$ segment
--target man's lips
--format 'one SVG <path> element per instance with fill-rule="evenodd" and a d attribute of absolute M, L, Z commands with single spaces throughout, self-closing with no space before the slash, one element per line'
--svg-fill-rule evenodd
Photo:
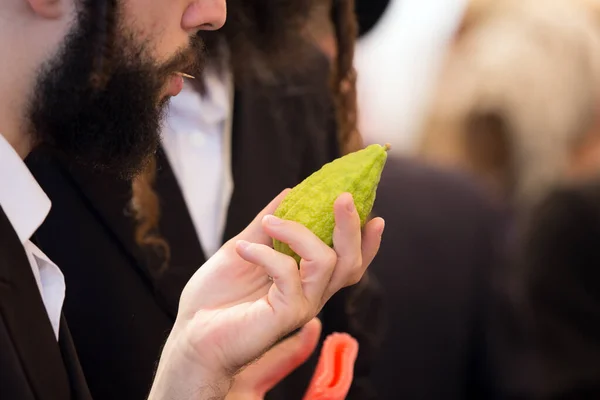
<path fill-rule="evenodd" d="M 176 96 L 182 91 L 184 83 L 183 79 L 183 75 L 180 73 L 175 73 L 170 75 L 167 79 L 167 85 L 165 91 L 165 96 Z"/>

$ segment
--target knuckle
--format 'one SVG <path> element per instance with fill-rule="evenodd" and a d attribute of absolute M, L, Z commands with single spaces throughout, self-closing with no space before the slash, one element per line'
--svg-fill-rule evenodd
<path fill-rule="evenodd" d="M 293 322 L 294 325 L 301 326 L 308 322 L 312 318 L 311 313 L 311 308 L 306 302 L 300 301 L 296 301 L 294 307 L 293 311 L 290 315 L 290 322 Z"/>
<path fill-rule="evenodd" d="M 295 259 L 290 256 L 287 256 L 284 261 L 282 267 L 286 269 L 284 270 L 288 273 L 294 272 L 298 270 L 298 265 Z"/>
<path fill-rule="evenodd" d="M 364 261 L 361 253 L 356 257 L 354 265 L 354 270 L 361 270 L 363 267 Z"/>
<path fill-rule="evenodd" d="M 348 283 L 349 286 L 353 286 L 359 283 L 361 279 L 361 276 L 359 275 L 355 275 L 351 277 Z"/>
<path fill-rule="evenodd" d="M 312 301 L 307 300 L 305 299 L 302 303 L 302 311 L 303 319 L 307 322 L 314 317 L 314 311 L 315 307 Z"/>
<path fill-rule="evenodd" d="M 323 258 L 323 263 L 329 268 L 333 269 L 337 263 L 338 259 L 338 256 L 334 249 L 328 248 L 327 249 L 324 253 Z"/>
<path fill-rule="evenodd" d="M 361 270 L 350 276 L 349 283 L 350 286 L 358 284 L 362 279 L 363 275 L 363 271 Z"/>

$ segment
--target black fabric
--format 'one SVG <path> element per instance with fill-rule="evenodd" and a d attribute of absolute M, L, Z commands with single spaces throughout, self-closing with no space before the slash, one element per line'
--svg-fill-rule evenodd
<path fill-rule="evenodd" d="M 131 192 L 129 183 L 68 165 L 40 151 L 31 155 L 26 162 L 54 204 L 50 214 L 35 236 L 37 243 L 63 270 L 67 285 L 65 312 L 89 387 L 96 400 L 144 400 L 150 388 L 156 360 L 173 323 L 181 290 L 195 271 L 206 261 L 176 179 L 162 151 L 158 155 L 156 189 L 161 205 L 160 232 L 170 243 L 172 259 L 167 272 L 159 277 L 154 272 L 161 262 L 155 254 L 141 249 L 134 242 L 133 221 L 128 208 Z M 232 133 L 232 163 L 234 186 L 223 239 L 227 240 L 241 231 L 268 202 L 283 189 L 293 186 L 326 163 L 339 155 L 336 140 L 335 116 L 328 88 L 328 63 L 319 55 L 310 68 L 291 72 L 284 80 L 266 85 L 250 82 L 236 89 Z M 269 394 L 268 399 L 300 400 L 314 371 L 316 356 Z M 323 336 L 343 328 L 336 320 L 324 320 Z M 342 309 L 330 314 L 343 314 Z"/>
<path fill-rule="evenodd" d="M 488 349 L 488 324 L 486 316 L 490 302 L 488 298 L 496 259 L 499 227 L 502 220 L 499 211 L 491 207 L 479 190 L 464 177 L 445 172 L 404 159 L 390 157 L 384 170 L 375 205 L 375 212 L 387 220 L 380 251 L 371 268 L 384 290 L 388 322 L 380 356 L 375 362 L 373 379 L 378 399 L 445 399 L 488 399 L 493 395 L 492 382 L 496 375 L 496 363 Z"/>
<path fill-rule="evenodd" d="M 558 189 L 550 194 L 534 212 L 522 231 L 522 238 L 512 260 L 512 268 L 506 280 L 503 302 L 508 305 L 506 314 L 515 328 L 501 331 L 503 342 L 508 350 L 506 359 L 510 366 L 502 381 L 504 396 L 511 399 L 569 400 L 600 399 L 600 182 L 595 181 L 576 186 Z"/>
<path fill-rule="evenodd" d="M 73 399 L 90 400 L 85 381 L 78 372 L 79 367 L 75 351 L 63 352 L 64 346 L 59 346 L 55 336 L 24 249 L 4 212 L 0 208 L 0 398 L 4 400 L 40 400 Z M 62 336 L 68 337 L 68 328 L 65 327 Z"/>

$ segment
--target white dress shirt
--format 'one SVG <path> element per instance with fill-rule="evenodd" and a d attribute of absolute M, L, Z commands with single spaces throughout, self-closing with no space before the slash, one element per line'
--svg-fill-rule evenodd
<path fill-rule="evenodd" d="M 204 74 L 206 92 L 201 94 L 187 84 L 179 95 L 171 99 L 167 116 L 163 125 L 162 140 L 166 155 L 181 189 L 194 226 L 206 257 L 210 257 L 220 248 L 230 200 L 233 190 L 233 183 L 231 167 L 231 121 L 233 104 L 232 79 L 228 72 L 217 73 L 208 68 Z"/>
<path fill-rule="evenodd" d="M 23 245 L 55 335 L 58 341 L 60 317 L 65 295 L 65 283 L 63 274 L 57 266 L 29 240 L 48 215 L 51 207 L 51 202 L 29 171 L 24 162 L 1 133 L 0 136 L 0 206 L 4 212 Z"/>

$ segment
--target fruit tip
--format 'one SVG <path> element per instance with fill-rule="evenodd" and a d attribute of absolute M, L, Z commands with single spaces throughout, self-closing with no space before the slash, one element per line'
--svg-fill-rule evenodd
<path fill-rule="evenodd" d="M 385 150 L 385 151 L 389 151 L 391 148 L 391 144 L 387 143 L 383 146 Z"/>

